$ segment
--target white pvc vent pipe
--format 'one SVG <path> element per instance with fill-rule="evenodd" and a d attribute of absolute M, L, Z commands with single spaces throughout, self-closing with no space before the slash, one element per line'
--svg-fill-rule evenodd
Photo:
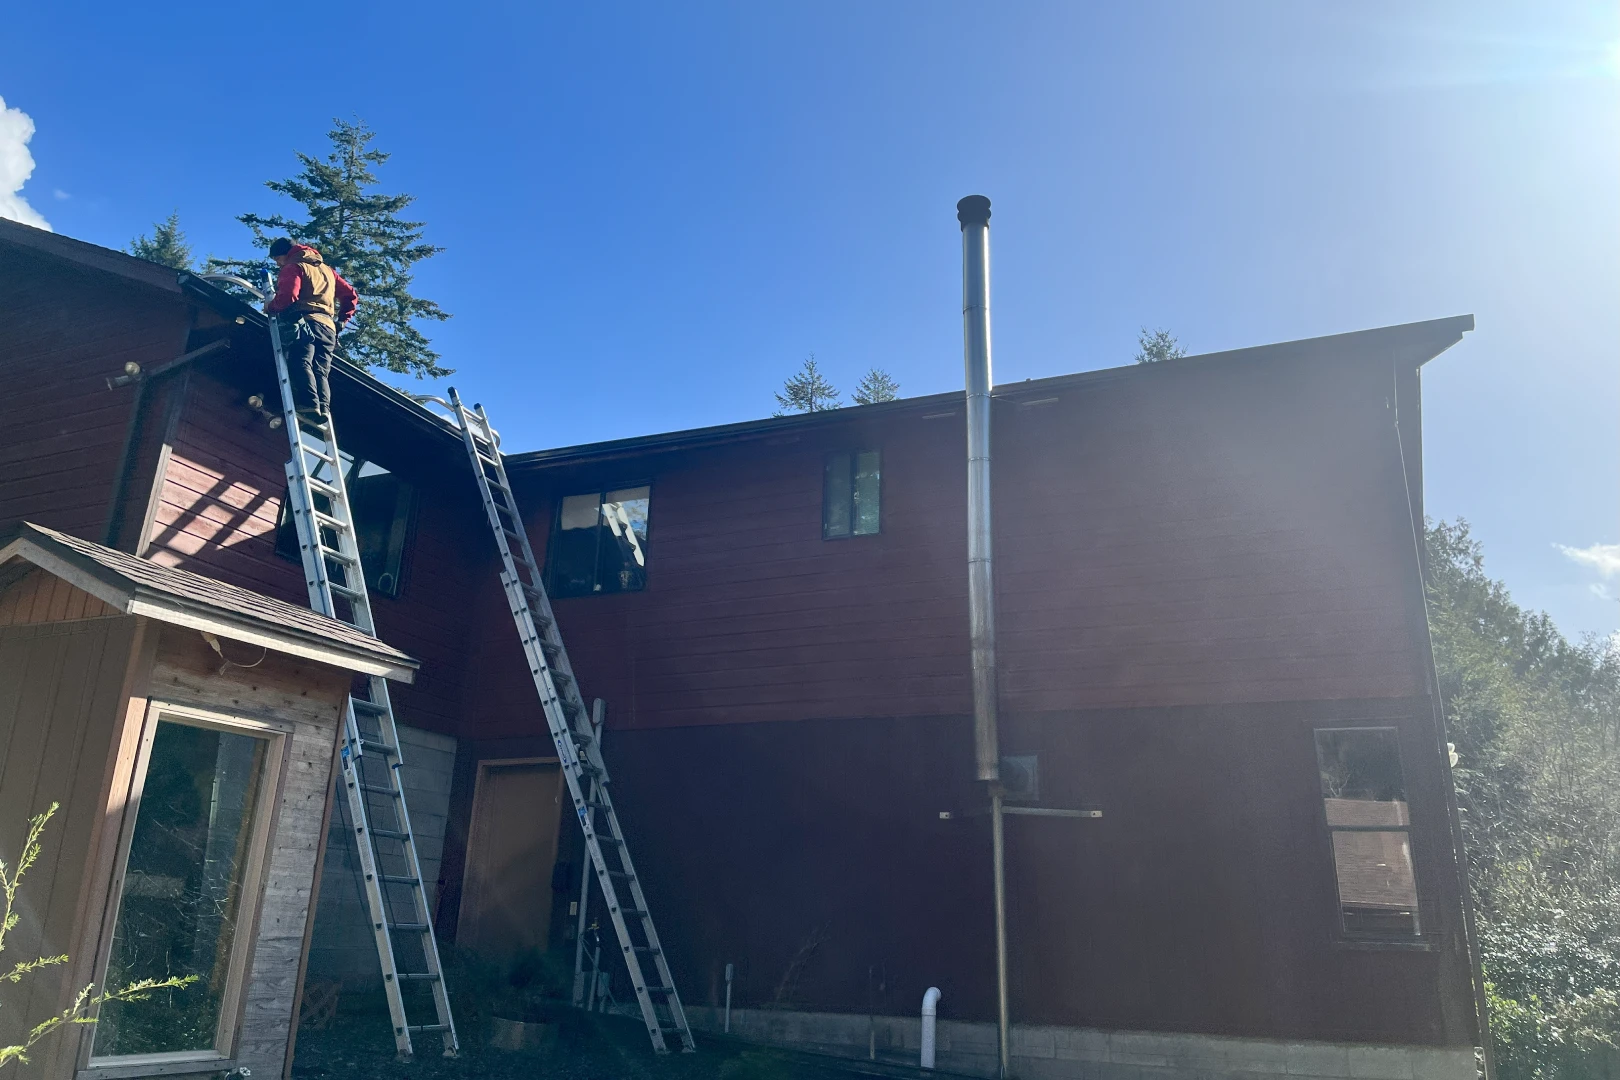
<path fill-rule="evenodd" d="M 921 1012 L 920 1066 L 930 1070 L 935 1068 L 936 1048 L 936 1028 L 937 1004 L 941 997 L 941 991 L 936 987 L 930 987 L 925 993 L 922 1003 Z"/>

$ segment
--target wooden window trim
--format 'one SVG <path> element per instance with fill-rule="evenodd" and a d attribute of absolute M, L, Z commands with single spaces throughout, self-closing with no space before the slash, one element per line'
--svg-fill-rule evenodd
<path fill-rule="evenodd" d="M 222 999 L 214 1049 L 153 1054 L 94 1057 L 94 1027 L 81 1050 L 82 1058 L 75 1077 L 104 1078 L 171 1075 L 219 1070 L 234 1068 L 235 1044 L 245 1003 L 244 987 L 257 943 L 264 880 L 272 850 L 275 811 L 280 802 L 294 727 L 288 723 L 260 719 L 153 699 L 146 706 L 129 795 L 123 810 L 116 857 L 94 970 L 98 973 L 97 985 L 103 984 L 111 954 L 132 840 L 159 722 L 168 719 L 194 726 L 261 738 L 267 742 L 263 776 L 255 806 L 253 831 L 242 887 L 244 904 L 232 950 L 230 973 Z"/>
<path fill-rule="evenodd" d="M 1433 951 L 1437 938 L 1424 915 L 1424 891 L 1412 838 L 1415 824 L 1409 789 L 1406 800 L 1408 823 L 1403 826 L 1333 826 L 1327 820 L 1326 797 L 1321 793 L 1320 766 L 1316 737 L 1323 732 L 1364 731 L 1385 731 L 1393 733 L 1405 787 L 1407 772 L 1399 717 L 1369 717 L 1350 720 L 1317 720 L 1310 723 L 1312 761 L 1317 779 L 1317 820 L 1325 839 L 1329 870 L 1334 884 L 1335 913 L 1332 943 L 1336 949 L 1375 951 Z M 1353 931 L 1345 927 L 1334 837 L 1336 832 L 1401 832 L 1405 834 L 1412 863 L 1413 884 L 1417 897 L 1413 914 L 1416 929 L 1409 935 L 1375 931 Z"/>

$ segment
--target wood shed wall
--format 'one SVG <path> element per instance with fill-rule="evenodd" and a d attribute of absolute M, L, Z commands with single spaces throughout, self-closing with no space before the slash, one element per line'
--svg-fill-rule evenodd
<path fill-rule="evenodd" d="M 91 978 L 92 950 L 84 940 L 85 925 L 98 925 L 105 896 L 96 898 L 94 871 L 105 870 L 104 815 L 113 780 L 110 770 L 120 730 L 132 650 L 138 645 L 138 620 L 122 616 L 49 623 L 35 620 L 33 603 L 25 610 L 13 598 L 19 593 L 32 600 L 45 592 L 34 578 L 14 586 L 0 602 L 0 738 L 0 858 L 15 866 L 32 815 L 45 812 L 53 802 L 61 806 L 43 834 L 41 858 L 26 875 L 17 899 L 20 922 L 7 941 L 7 960 L 70 954 L 71 965 L 44 969 L 20 983 L 0 983 L 0 1046 L 13 1043 L 34 1024 L 62 1008 L 65 999 Z"/>
<path fill-rule="evenodd" d="M 315 887 L 315 878 L 332 778 L 341 706 L 350 684 L 347 674 L 316 663 L 269 652 L 257 666 L 220 669 L 220 660 L 193 631 L 164 626 L 150 681 L 150 697 L 158 701 L 266 721 L 290 731 L 271 831 L 263 897 L 256 924 L 257 939 L 246 980 L 236 1060 L 259 1076 L 281 1076 L 286 1063 L 299 986 L 300 960 Z M 226 657 L 252 665 L 261 650 L 225 641 Z"/>

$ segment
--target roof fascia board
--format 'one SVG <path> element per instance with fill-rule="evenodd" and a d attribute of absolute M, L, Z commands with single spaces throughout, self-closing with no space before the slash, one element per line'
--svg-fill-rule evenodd
<path fill-rule="evenodd" d="M 407 683 L 414 681 L 414 668 L 375 655 L 295 634 L 272 632 L 246 620 L 237 620 L 213 609 L 200 609 L 178 597 L 140 587 L 122 587 L 106 580 L 91 568 L 100 566 L 92 561 L 89 568 L 24 536 L 0 548 L 0 565 L 18 557 L 86 592 L 123 614 L 145 616 L 158 621 L 214 633 L 232 640 L 314 660 L 344 669 Z"/>
<path fill-rule="evenodd" d="M 295 636 L 272 633 L 253 625 L 224 617 L 221 613 L 199 610 L 165 594 L 150 592 L 143 589 L 130 601 L 128 613 L 147 617 L 157 621 L 210 633 L 242 643 L 266 648 L 277 652 L 313 660 L 343 669 L 409 683 L 414 680 L 414 670 L 407 666 L 386 662 L 375 656 L 330 645 L 318 645 Z"/>
<path fill-rule="evenodd" d="M 1319 355 L 1347 354 L 1391 348 L 1408 352 L 1419 367 L 1455 344 L 1474 326 L 1474 316 L 1465 315 L 1183 357 L 1151 365 L 1124 365 L 994 386 L 993 398 L 1015 400 L 1065 390 L 1144 377 L 1161 377 L 1165 373 L 1194 367 L 1243 361 L 1283 360 L 1303 352 Z M 961 406 L 963 391 L 950 392 L 873 405 L 858 406 L 589 444 L 504 455 L 508 468 L 523 471 L 583 466 L 634 456 L 699 448 L 768 437 L 811 426 L 823 426 L 842 421 L 863 421 L 908 412 Z"/>
<path fill-rule="evenodd" d="M 0 243 L 11 243 L 42 255 L 114 275 L 139 284 L 172 294 L 181 294 L 177 271 L 127 254 L 6 219 L 0 219 Z"/>
<path fill-rule="evenodd" d="M 403 392 L 379 380 L 351 361 L 339 357 L 334 360 L 331 374 L 347 380 L 357 390 L 386 407 L 401 411 L 423 430 L 445 438 L 459 448 L 463 445 L 461 435 L 449 421 L 428 409 Z M 244 325 L 254 326 L 268 333 L 268 318 L 262 311 L 213 284 L 193 274 L 181 274 L 177 280 L 182 288 L 229 319 L 242 319 Z"/>
<path fill-rule="evenodd" d="M 20 537 L 0 549 L 0 565 L 18 557 L 63 580 L 125 614 L 129 614 L 136 590 L 107 581 L 93 570 L 55 552 L 26 537 Z"/>

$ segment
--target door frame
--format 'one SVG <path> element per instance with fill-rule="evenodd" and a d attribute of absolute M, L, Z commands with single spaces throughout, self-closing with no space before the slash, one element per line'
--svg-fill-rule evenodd
<path fill-rule="evenodd" d="M 479 910 L 479 884 L 476 857 L 481 849 L 483 840 L 482 813 L 486 790 L 486 778 L 490 769 L 528 765 L 557 765 L 559 772 L 559 789 L 566 789 L 566 778 L 560 775 L 560 758 L 554 755 L 480 759 L 477 761 L 466 851 L 463 868 L 461 897 L 456 928 L 457 943 L 468 941 L 467 935 L 474 930 L 469 921 Z M 559 811 L 558 824 L 558 849 L 563 815 Z"/>

